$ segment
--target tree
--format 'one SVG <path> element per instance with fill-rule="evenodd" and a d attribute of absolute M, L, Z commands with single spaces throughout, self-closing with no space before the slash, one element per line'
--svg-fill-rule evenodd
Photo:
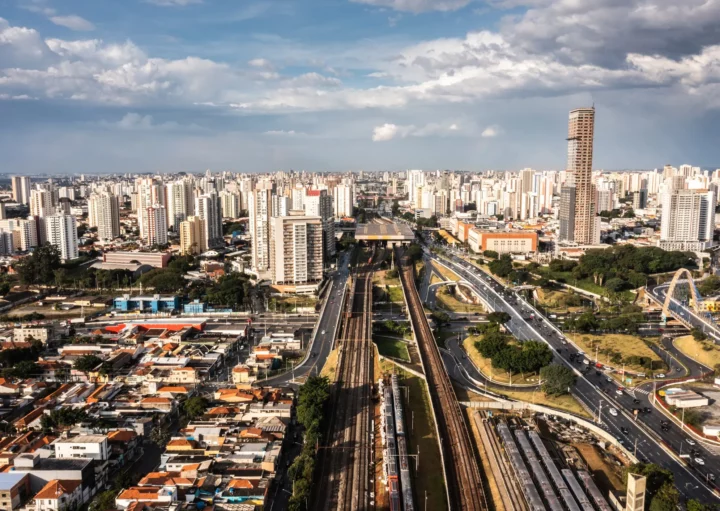
<path fill-rule="evenodd" d="M 504 324 L 510 321 L 511 317 L 508 313 L 501 311 L 496 311 L 488 314 L 486 319 L 492 323 L 500 324 Z"/>
<path fill-rule="evenodd" d="M 636 215 L 633 209 L 634 208 L 630 208 L 624 213 L 623 218 L 635 218 Z"/>
<path fill-rule="evenodd" d="M 666 482 L 661 487 L 657 493 L 651 498 L 649 509 L 651 511 L 674 511 L 677 509 L 679 501 L 679 492 L 671 482 Z"/>
<path fill-rule="evenodd" d="M 87 373 L 97 368 L 103 363 L 102 359 L 94 355 L 84 355 L 75 360 L 73 367 L 75 369 L 82 372 Z"/>
<path fill-rule="evenodd" d="M 204 398 L 200 396 L 195 396 L 190 398 L 183 403 L 183 410 L 186 416 L 192 420 L 203 415 L 205 411 L 208 406 L 208 401 Z"/>
<path fill-rule="evenodd" d="M 7 376 L 17 378 L 26 379 L 24 378 L 38 377 L 42 371 L 36 362 L 28 360 L 22 360 L 10 368 L 5 370 L 4 373 Z"/>
<path fill-rule="evenodd" d="M 165 427 L 155 426 L 151 431 L 149 437 L 150 441 L 154 443 L 159 447 L 164 447 L 169 441 L 171 437 L 169 430 Z"/>
<path fill-rule="evenodd" d="M 223 276 L 211 288 L 207 289 L 207 297 L 209 302 L 215 305 L 221 305 L 234 308 L 240 307 L 247 303 L 250 299 L 251 292 L 253 288 L 247 276 L 239 273 L 231 273 Z"/>
<path fill-rule="evenodd" d="M 10 284 L 8 282 L 4 281 L 5 282 L 0 283 L 0 295 L 4 296 L 8 294 L 10 292 L 11 288 Z"/>
<path fill-rule="evenodd" d="M 145 286 L 152 287 L 157 293 L 176 293 L 184 289 L 186 285 L 186 281 L 183 277 L 183 272 L 169 268 L 153 269 L 140 277 L 140 282 Z"/>
<path fill-rule="evenodd" d="M 710 296 L 716 294 L 720 291 L 720 276 L 714 275 L 710 275 L 698 283 L 697 287 L 701 295 L 706 296 Z"/>
<path fill-rule="evenodd" d="M 450 316 L 446 312 L 440 311 L 435 311 L 431 313 L 430 318 L 434 320 L 439 326 L 450 323 Z"/>
<path fill-rule="evenodd" d="M 540 370 L 540 378 L 542 381 L 542 389 L 545 394 L 549 396 L 558 396 L 567 394 L 570 387 L 574 386 L 576 379 L 574 372 L 568 367 L 558 364 L 551 364 L 544 367 Z"/>
<path fill-rule="evenodd" d="M 691 331 L 691 334 L 696 341 L 702 341 L 707 340 L 708 336 L 702 330 L 697 328 L 693 328 Z"/>
<path fill-rule="evenodd" d="M 37 248 L 31 255 L 24 258 L 15 265 L 15 269 L 19 276 L 22 284 L 29 285 L 52 285 L 55 281 L 54 271 L 61 267 L 60 251 L 56 245 L 46 244 Z"/>
<path fill-rule="evenodd" d="M 513 271 L 512 260 L 508 254 L 504 254 L 497 260 L 489 262 L 489 268 L 492 273 L 502 278 L 506 277 Z"/>
<path fill-rule="evenodd" d="M 484 250 L 483 253 L 484 256 L 490 258 L 497 259 L 499 256 L 498 252 L 491 250 Z"/>
<path fill-rule="evenodd" d="M 419 261 L 422 257 L 423 254 L 422 249 L 417 243 L 411 243 L 406 250 L 406 254 L 409 259 L 414 262 Z"/>
<path fill-rule="evenodd" d="M 89 506 L 89 511 L 108 511 L 116 509 L 115 501 L 118 491 L 116 490 L 105 490 L 95 496 Z"/>

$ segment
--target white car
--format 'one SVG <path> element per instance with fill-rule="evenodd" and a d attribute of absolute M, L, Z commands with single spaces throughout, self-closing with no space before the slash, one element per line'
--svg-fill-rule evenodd
<path fill-rule="evenodd" d="M 321 335 L 325 335 L 326 331 L 324 329 L 322 332 L 321 330 Z"/>
<path fill-rule="evenodd" d="M 622 396 L 623 394 L 623 390 L 619 389 L 618 390 L 617 388 L 616 393 L 618 396 Z"/>
<path fill-rule="evenodd" d="M 689 438 L 686 441 L 686 443 L 692 446 L 696 445 L 696 443 L 693 439 Z"/>
<path fill-rule="evenodd" d="M 618 411 L 614 408 L 610 408 L 609 411 L 610 415 L 615 416 L 615 417 L 618 416 Z"/>
<path fill-rule="evenodd" d="M 704 459 L 700 457 L 697 457 L 693 460 L 699 465 L 703 465 L 705 464 Z"/>
<path fill-rule="evenodd" d="M 660 378 L 661 379 L 666 377 L 667 376 L 663 373 L 659 373 L 661 374 L 656 375 L 656 378 Z"/>

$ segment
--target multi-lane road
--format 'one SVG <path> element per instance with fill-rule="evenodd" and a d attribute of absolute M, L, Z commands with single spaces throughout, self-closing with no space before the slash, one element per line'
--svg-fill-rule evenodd
<path fill-rule="evenodd" d="M 710 474 L 720 473 L 720 460 L 707 448 L 701 445 L 689 446 L 688 441 L 689 436 L 673 423 L 668 431 L 662 430 L 660 421 L 664 419 L 648 400 L 652 398 L 652 392 L 643 387 L 633 393 L 625 391 L 619 392 L 617 383 L 610 381 L 604 372 L 591 370 L 583 375 L 577 370 L 585 366 L 579 356 L 580 364 L 569 362 L 569 354 L 577 354 L 579 350 L 552 325 L 519 296 L 508 291 L 483 271 L 458 257 L 451 255 L 441 260 L 471 285 L 495 311 L 505 311 L 512 319 L 505 325 L 519 340 L 537 340 L 546 342 L 553 350 L 557 361 L 574 367 L 578 376 L 576 384 L 571 390 L 574 396 L 601 421 L 605 428 L 617 438 L 622 440 L 627 448 L 640 459 L 655 463 L 672 471 L 675 475 L 676 487 L 685 498 L 695 498 L 708 503 L 717 499 L 709 480 Z M 690 448 L 697 449 L 706 464 L 702 465 L 691 460 L 688 468 L 676 458 L 681 449 L 686 454 Z M 449 359 L 445 360 L 452 365 L 459 363 L 471 374 L 476 370 L 468 358 Z M 682 360 L 693 373 L 703 372 L 703 368 L 692 361 Z M 633 408 L 652 410 L 633 416 Z M 426 252 L 426 257 L 439 260 L 435 255 Z M 610 415 L 610 407 L 618 411 L 616 416 Z M 455 368 L 448 366 L 448 371 L 452 374 Z M 534 313 L 535 319 L 528 319 Z"/>

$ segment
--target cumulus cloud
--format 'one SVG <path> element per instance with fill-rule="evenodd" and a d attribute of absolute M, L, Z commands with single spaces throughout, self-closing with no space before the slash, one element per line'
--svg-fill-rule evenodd
<path fill-rule="evenodd" d="M 430 123 L 420 127 L 413 125 L 398 125 L 391 123 L 386 123 L 382 125 L 377 126 L 373 129 L 372 140 L 376 142 L 382 142 L 389 141 L 395 138 L 417 137 L 440 136 L 457 135 L 460 131 L 460 126 L 456 123 Z"/>
<path fill-rule="evenodd" d="M 146 0 L 148 3 L 164 7 L 168 7 L 185 6 L 193 4 L 200 4 L 204 0 Z"/>
<path fill-rule="evenodd" d="M 263 134 L 267 135 L 276 136 L 294 136 L 300 134 L 293 130 L 270 130 L 263 133 Z"/>
<path fill-rule="evenodd" d="M 90 31 L 95 30 L 94 24 L 87 20 L 77 15 L 69 15 L 65 16 L 50 16 L 49 18 L 52 23 L 77 31 Z"/>
<path fill-rule="evenodd" d="M 438 11 L 442 12 L 455 11 L 468 5 L 472 0 L 350 0 L 356 3 L 360 3 L 378 7 L 389 8 L 398 11 L 404 12 L 419 13 L 433 11 Z"/>
<path fill-rule="evenodd" d="M 500 132 L 500 131 L 499 127 L 495 126 L 489 126 L 482 131 L 481 136 L 481 137 L 488 138 L 496 137 Z"/>

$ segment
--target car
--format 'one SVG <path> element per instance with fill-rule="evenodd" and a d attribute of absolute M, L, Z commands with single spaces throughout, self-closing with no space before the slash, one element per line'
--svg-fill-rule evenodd
<path fill-rule="evenodd" d="M 562 344 L 566 345 L 567 343 L 568 342 L 564 339 L 561 340 Z"/>
<path fill-rule="evenodd" d="M 598 377 L 599 376 L 601 375 L 601 372 L 596 370 L 595 373 Z"/>
<path fill-rule="evenodd" d="M 618 396 L 622 396 L 623 395 L 623 391 L 622 389 L 618 389 L 617 388 L 616 393 Z"/>
<path fill-rule="evenodd" d="M 669 425 L 669 421 L 665 420 L 660 420 L 660 424 L 663 426 L 665 426 Z"/>
<path fill-rule="evenodd" d="M 685 440 L 687 444 L 692 446 L 696 445 L 696 443 L 693 439 L 689 438 Z"/>
<path fill-rule="evenodd" d="M 651 413 L 651 411 L 652 411 L 650 407 L 645 407 L 643 410 L 644 413 Z"/>
<path fill-rule="evenodd" d="M 711 481 L 715 481 L 715 474 L 711 473 L 709 473 L 708 475 L 707 473 L 707 478 Z"/>
<path fill-rule="evenodd" d="M 614 380 L 610 377 L 607 377 L 606 380 L 606 381 L 610 383 Z"/>
<path fill-rule="evenodd" d="M 633 401 L 634 404 L 639 404 L 640 402 L 640 400 L 636 398 L 634 398 Z"/>
<path fill-rule="evenodd" d="M 704 465 L 705 464 L 704 459 L 700 457 L 696 457 L 694 460 L 697 464 L 702 465 Z"/>
<path fill-rule="evenodd" d="M 623 434 L 628 435 L 629 433 L 629 429 L 624 427 L 621 427 L 620 429 Z"/>
<path fill-rule="evenodd" d="M 321 335 L 325 335 L 326 334 L 326 330 L 322 330 L 321 333 Z"/>
<path fill-rule="evenodd" d="M 662 379 L 666 377 L 667 376 L 663 373 L 659 373 L 661 374 L 656 375 L 656 378 Z"/>
<path fill-rule="evenodd" d="M 615 416 L 615 417 L 618 416 L 618 411 L 614 408 L 610 407 L 609 410 L 610 415 Z"/>
<path fill-rule="evenodd" d="M 681 368 L 678 367 L 676 368 L 675 369 L 676 372 L 681 372 Z"/>

